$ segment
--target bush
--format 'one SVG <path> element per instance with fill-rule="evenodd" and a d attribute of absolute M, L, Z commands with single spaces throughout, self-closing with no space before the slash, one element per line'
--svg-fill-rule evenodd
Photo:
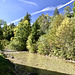
<path fill-rule="evenodd" d="M 9 41 L 5 39 L 3 40 L 2 41 L 3 46 L 6 50 L 7 45 L 9 45 L 10 41 Z"/>
<path fill-rule="evenodd" d="M 32 36 L 33 38 L 32 34 L 28 37 L 27 44 L 27 50 L 28 48 L 29 52 L 34 53 L 38 52 L 37 51 L 36 43 L 33 43 L 32 40 Z"/>
<path fill-rule="evenodd" d="M 0 50 L 3 50 L 4 49 L 1 39 L 0 42 Z"/>
<path fill-rule="evenodd" d="M 61 22 L 57 29 L 55 28 L 57 27 L 53 27 L 52 30 L 47 38 L 47 40 L 48 38 L 51 44 L 50 48 L 51 46 L 51 52 L 49 52 L 55 56 L 61 57 L 67 59 L 75 60 L 75 25 L 74 18 L 70 18 L 72 19 L 66 17 L 65 18 L 62 22 L 62 24 Z M 54 28 L 56 29 L 53 29 Z"/>
<path fill-rule="evenodd" d="M 37 43 L 38 51 L 38 53 L 43 54 L 47 55 L 46 54 L 48 55 L 50 52 L 50 50 L 49 43 L 48 43 L 45 35 L 44 35 L 40 37 Z"/>
<path fill-rule="evenodd" d="M 19 40 L 15 39 L 14 40 L 9 42 L 11 43 L 7 46 L 9 49 L 21 51 L 25 49 L 25 44 Z"/>

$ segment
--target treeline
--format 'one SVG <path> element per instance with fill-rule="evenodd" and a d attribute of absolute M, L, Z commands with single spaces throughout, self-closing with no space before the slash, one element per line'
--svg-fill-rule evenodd
<path fill-rule="evenodd" d="M 4 23 L 4 25 L 2 29 L 0 26 L 0 40 L 1 38 L 0 45 L 0 49 L 2 49 L 2 45 L 6 48 L 12 49 L 15 50 L 24 51 L 28 51 L 34 53 L 38 53 L 46 55 L 55 56 L 62 58 L 68 59 L 71 60 L 75 60 L 75 0 L 73 4 L 73 9 L 71 10 L 72 9 L 68 6 L 64 8 L 64 13 L 66 14 L 62 15 L 64 14 L 59 14 L 59 12 L 57 8 L 55 10 L 53 16 L 49 16 L 48 14 L 46 15 L 43 14 L 40 16 L 38 18 L 33 24 L 32 26 L 30 22 L 31 18 L 30 14 L 27 13 L 25 17 L 23 18 L 25 19 L 21 19 L 18 25 L 10 24 L 9 27 L 6 23 L 7 22 L 2 22 L 2 21 L 1 19 L 1 23 Z M 70 12 L 73 10 L 73 13 Z"/>

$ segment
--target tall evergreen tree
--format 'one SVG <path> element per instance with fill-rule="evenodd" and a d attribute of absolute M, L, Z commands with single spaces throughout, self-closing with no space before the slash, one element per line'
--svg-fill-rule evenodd
<path fill-rule="evenodd" d="M 12 23 L 9 25 L 12 30 L 15 26 L 14 23 Z"/>
<path fill-rule="evenodd" d="M 4 39 L 8 39 L 6 40 L 10 41 L 11 37 L 14 37 L 14 33 L 13 28 L 14 28 L 14 24 L 10 24 L 9 27 L 5 21 L 5 23 L 3 29 L 3 33 Z"/>
<path fill-rule="evenodd" d="M 26 46 L 26 42 L 31 31 L 30 18 L 29 16 L 31 16 L 27 14 L 29 13 L 27 13 L 23 20 L 19 22 L 18 26 L 16 26 L 14 33 L 14 37 L 10 44 L 13 49 L 18 50 L 25 50 L 26 51 L 27 50 Z"/>
<path fill-rule="evenodd" d="M 56 7 L 53 15 L 55 16 L 60 14 L 59 13 L 59 12 L 57 8 Z"/>
<path fill-rule="evenodd" d="M 6 39 L 8 35 L 7 34 L 8 30 L 7 29 L 7 24 L 6 21 L 3 27 L 3 35 L 5 39 Z"/>
<path fill-rule="evenodd" d="M 1 42 L 3 38 L 3 32 L 1 26 L 2 25 L 3 25 L 5 21 L 4 20 L 0 20 L 0 50 L 4 49 L 3 48 L 3 46 Z"/>
<path fill-rule="evenodd" d="M 46 31 L 48 31 L 51 21 L 51 17 L 47 14 L 46 15 L 42 14 L 43 15 L 39 16 L 38 20 L 37 18 L 38 23 L 40 26 L 40 35 L 42 35 L 46 33 Z"/>
<path fill-rule="evenodd" d="M 18 50 L 27 50 L 26 47 L 26 42 L 30 33 L 30 28 L 31 28 L 29 23 L 28 20 L 24 20 L 26 21 L 24 23 L 20 22 L 17 29 L 15 33 L 15 37 L 16 39 L 19 43 L 18 42 L 19 47 L 18 45 Z"/>
<path fill-rule="evenodd" d="M 4 49 L 3 48 L 1 42 L 3 35 L 1 27 L 0 28 L 0 50 Z"/>
<path fill-rule="evenodd" d="M 36 42 L 37 42 L 40 35 L 39 36 L 39 32 L 40 26 L 38 25 L 38 21 L 36 20 L 37 21 L 33 24 L 31 33 L 29 37 L 28 38 L 27 43 L 27 47 L 30 52 L 37 52 Z"/>
<path fill-rule="evenodd" d="M 29 13 L 28 15 L 28 11 L 26 15 L 23 20 L 23 21 L 28 20 L 28 21 L 30 25 L 30 19 L 31 15 Z"/>
<path fill-rule="evenodd" d="M 40 35 L 39 36 L 39 32 L 40 26 L 39 27 L 37 20 L 33 25 L 31 33 L 32 33 L 33 39 L 32 37 L 32 42 L 35 43 L 38 39 Z"/>

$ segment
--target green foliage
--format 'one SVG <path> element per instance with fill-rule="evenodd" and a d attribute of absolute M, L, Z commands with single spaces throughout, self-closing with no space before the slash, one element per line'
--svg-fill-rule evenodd
<path fill-rule="evenodd" d="M 66 6 L 64 9 L 64 11 L 66 15 L 70 13 L 71 11 L 71 10 L 70 6 Z"/>
<path fill-rule="evenodd" d="M 8 26 L 6 23 L 6 21 L 3 28 L 3 33 L 4 39 L 8 39 L 6 40 L 10 41 L 11 37 L 14 37 L 14 30 L 13 32 L 14 27 L 15 27 L 13 23 Z"/>
<path fill-rule="evenodd" d="M 72 9 L 74 13 L 74 17 L 75 15 L 75 0 L 73 4 L 73 9 Z"/>
<path fill-rule="evenodd" d="M 48 41 L 50 38 L 50 42 L 52 40 L 53 42 L 55 38 L 56 40 L 55 35 L 56 37 L 56 32 L 58 28 L 62 22 L 64 18 L 64 15 L 63 17 L 60 13 L 60 15 L 57 15 L 54 19 L 51 24 L 50 29 L 47 35 L 48 35 Z"/>
<path fill-rule="evenodd" d="M 53 15 L 55 16 L 60 14 L 59 13 L 59 12 L 57 8 L 56 7 Z"/>
<path fill-rule="evenodd" d="M 3 25 L 5 21 L 4 20 L 0 20 L 0 40 L 4 39 L 3 38 L 3 31 L 1 27 L 1 25 Z"/>
<path fill-rule="evenodd" d="M 65 17 L 61 14 L 59 15 L 57 15 L 54 19 L 52 23 L 53 24 L 53 28 L 57 28 L 55 30 L 59 27 L 64 18 Z"/>
<path fill-rule="evenodd" d="M 39 32 L 40 27 L 37 20 L 34 24 L 33 23 L 31 34 L 32 32 L 32 43 L 35 43 L 38 39 L 40 35 Z"/>
<path fill-rule="evenodd" d="M 28 20 L 23 21 L 25 22 L 20 22 L 19 24 L 15 29 L 14 34 L 14 38 L 11 38 L 11 42 L 9 46 L 11 46 L 12 49 L 17 50 L 27 50 L 26 47 L 26 42 L 30 33 L 31 27 L 28 21 Z"/>
<path fill-rule="evenodd" d="M 47 39 L 50 41 L 50 50 L 51 48 L 50 56 L 52 53 L 52 55 L 60 57 L 64 57 L 66 59 L 70 59 L 75 60 L 74 57 L 75 59 L 75 33 L 74 35 L 75 31 L 74 32 L 75 28 L 74 30 L 75 27 L 74 18 L 70 19 L 66 17 L 63 21 L 63 19 L 58 20 L 59 17 L 58 17 L 55 19 L 54 20 L 55 23 L 53 24 L 55 24 L 52 29 L 48 35 Z"/>
<path fill-rule="evenodd" d="M 40 37 L 37 43 L 38 51 L 38 53 L 42 54 L 49 55 L 50 51 L 49 41 L 48 43 L 47 38 L 47 37 L 48 36 L 44 35 Z"/>
<path fill-rule="evenodd" d="M 64 12 L 66 16 L 70 18 L 73 17 L 73 13 L 72 15 L 70 6 L 66 6 L 64 9 Z"/>
<path fill-rule="evenodd" d="M 41 14 L 43 15 L 39 16 L 38 20 L 37 18 L 38 23 L 40 26 L 40 35 L 42 35 L 46 33 L 46 31 L 48 31 L 51 21 L 51 17 L 47 14 L 48 15 Z"/>
<path fill-rule="evenodd" d="M 46 35 L 40 37 L 37 43 L 38 45 L 38 52 L 42 54 L 47 54 L 51 53 L 52 47 L 51 48 L 52 43 L 52 41 L 53 43 L 56 38 L 56 33 L 57 29 L 60 25 L 64 18 L 62 15 L 57 15 L 54 19 L 52 23 L 51 24 L 50 29 L 46 34 Z"/>
<path fill-rule="evenodd" d="M 9 26 L 2 20 L 0 20 L 0 25 L 5 24 L 4 25 L 3 29 L 3 33 L 2 30 L 1 25 L 0 28 L 0 49 L 1 51 L 3 47 L 2 46 L 2 42 L 4 47 L 5 46 L 12 48 L 10 49 L 19 50 L 29 50 L 29 52 L 37 53 L 35 52 L 37 52 L 41 54 L 49 55 L 53 55 L 59 57 L 61 57 L 67 59 L 75 60 L 75 16 L 74 18 L 75 14 L 75 0 L 73 4 L 73 5 L 74 7 L 73 6 L 74 17 L 73 14 L 72 15 L 71 10 L 69 6 L 65 7 L 64 9 L 65 15 L 59 14 L 59 12 L 57 8 L 56 8 L 54 12 L 54 16 L 50 17 L 47 13 L 47 15 L 42 14 L 34 23 L 31 27 L 30 24 L 30 16 L 31 18 L 30 14 L 27 13 L 25 17 L 24 18 L 23 20 L 22 18 L 17 26 L 13 25 L 15 24 L 10 24 Z M 1 39 L 4 37 L 4 40 Z M 10 40 L 10 45 L 9 43 Z"/>
<path fill-rule="evenodd" d="M 74 23 L 72 23 L 72 22 L 69 18 L 65 18 L 61 25 L 62 26 L 59 26 L 57 34 L 56 32 L 57 37 L 57 41 L 58 40 L 56 44 L 57 48 L 58 47 L 61 49 L 63 49 L 63 51 L 67 53 L 65 53 L 67 59 L 71 59 L 75 57 L 75 56 L 74 52 L 75 54 L 74 50 L 75 52 L 74 46 L 75 48 L 75 33 L 74 35 L 75 31 L 74 33 L 75 27 Z M 57 46 L 57 45 L 58 45 L 58 46 Z"/>
<path fill-rule="evenodd" d="M 0 28 L 1 26 L 2 25 L 6 22 L 4 20 L 0 19 Z"/>
<path fill-rule="evenodd" d="M 15 68 L 14 64 L 9 61 L 10 60 L 5 59 L 3 55 L 1 53 L 0 55 L 0 75 L 15 75 L 15 71 L 14 68 Z"/>
<path fill-rule="evenodd" d="M 30 20 L 31 15 L 29 13 L 28 15 L 28 11 L 26 15 L 22 21 L 25 22 L 23 21 L 28 20 L 28 21 L 30 25 L 30 22 L 31 18 Z"/>
<path fill-rule="evenodd" d="M 33 24 L 31 33 L 29 37 L 28 36 L 27 44 L 27 48 L 28 48 L 30 52 L 37 52 L 36 42 L 37 42 L 40 35 L 39 34 L 39 28 L 40 28 L 37 21 Z"/>
<path fill-rule="evenodd" d="M 2 48 L 4 48 L 1 40 L 0 41 L 0 51 L 4 49 Z"/>
<path fill-rule="evenodd" d="M 0 40 L 3 38 L 3 34 L 1 26 L 0 29 Z"/>
<path fill-rule="evenodd" d="M 30 14 L 27 13 L 25 17 L 23 17 L 25 18 L 21 20 L 18 25 L 14 28 L 13 29 L 14 33 L 14 37 L 12 37 L 9 45 L 8 46 L 10 49 L 22 51 L 23 50 L 27 51 L 25 50 L 27 50 L 26 46 L 26 42 L 30 33 L 31 29 L 30 22 Z M 10 26 L 12 29 L 13 25 L 13 24 L 11 24 Z"/>
<path fill-rule="evenodd" d="M 3 38 L 3 32 L 1 26 L 4 22 L 3 20 L 0 20 L 0 50 L 3 50 L 2 40 Z"/>
<path fill-rule="evenodd" d="M 3 39 L 2 42 L 2 44 L 5 50 L 7 47 L 8 44 L 9 46 L 10 41 L 9 41 L 5 39 Z"/>
<path fill-rule="evenodd" d="M 6 47 L 10 49 L 15 50 L 21 51 L 25 49 L 25 44 L 22 42 L 16 39 L 13 39 L 13 41 L 11 41 L 9 45 Z"/>
<path fill-rule="evenodd" d="M 33 43 L 32 40 L 33 37 L 32 34 L 28 37 L 27 44 L 27 48 L 29 51 L 29 52 L 33 53 L 37 52 L 36 43 Z M 34 38 L 34 40 L 35 40 L 35 39 Z"/>
<path fill-rule="evenodd" d="M 30 15 L 27 13 L 23 20 L 21 20 L 17 26 L 13 29 L 14 31 L 14 37 L 12 37 L 9 45 L 8 46 L 10 49 L 22 51 L 23 50 L 27 51 L 25 50 L 27 50 L 26 46 L 26 42 L 30 33 L 31 29 L 30 22 Z"/>
<path fill-rule="evenodd" d="M 75 60 L 75 24 L 74 20 L 75 18 L 74 17 L 70 19 L 71 18 L 65 17 L 60 14 L 61 15 L 57 15 L 52 22 L 50 26 L 50 30 L 46 33 L 46 35 L 41 36 L 39 39 L 37 43 L 38 53 L 42 54 L 46 54 L 47 56 L 47 54 L 52 55 L 59 57 L 60 57 L 71 60 Z"/>

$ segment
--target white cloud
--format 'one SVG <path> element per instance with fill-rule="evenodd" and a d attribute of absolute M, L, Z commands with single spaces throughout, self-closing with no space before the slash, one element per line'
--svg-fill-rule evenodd
<path fill-rule="evenodd" d="M 62 5 L 57 6 L 58 9 L 60 9 L 68 5 L 74 1 L 75 0 L 72 0 L 67 3 Z"/>
<path fill-rule="evenodd" d="M 22 17 L 17 19 L 13 21 L 8 23 L 7 25 L 10 25 L 11 23 L 15 23 L 19 21 L 23 18 L 24 18 L 24 16 Z"/>
<path fill-rule="evenodd" d="M 30 15 L 34 15 L 37 14 L 41 12 L 47 11 L 51 11 L 55 10 L 55 7 L 47 7 L 39 11 L 33 13 Z"/>
<path fill-rule="evenodd" d="M 48 7 L 47 7 L 39 11 L 33 13 L 30 15 L 34 15 L 45 11 L 52 11 L 56 9 L 54 8 L 58 7 L 56 8 L 60 9 L 68 5 L 74 1 L 75 0 L 72 0 L 67 3 L 62 5 L 55 6 L 57 7 Z M 11 22 L 12 23 L 14 23 L 20 21 L 23 17 L 20 18 Z M 21 1 L 23 0 L 19 0 Z M 31 2 L 30 1 L 30 3 L 31 3 Z M 34 4 L 34 3 L 33 2 L 33 4 Z M 9 23 L 8 22 L 8 24 L 9 24 Z"/>
<path fill-rule="evenodd" d="M 48 7 L 47 7 L 39 11 L 33 13 L 30 15 L 34 15 L 37 14 L 41 12 L 48 11 L 52 11 L 56 9 L 54 8 L 58 7 L 56 8 L 60 9 L 66 6 L 74 1 L 75 0 L 72 0 L 67 3 L 62 5 L 55 6 L 57 7 Z"/>
<path fill-rule="evenodd" d="M 24 3 L 25 3 L 37 6 L 39 6 L 34 2 L 24 0 L 18 0 L 20 1 Z"/>

